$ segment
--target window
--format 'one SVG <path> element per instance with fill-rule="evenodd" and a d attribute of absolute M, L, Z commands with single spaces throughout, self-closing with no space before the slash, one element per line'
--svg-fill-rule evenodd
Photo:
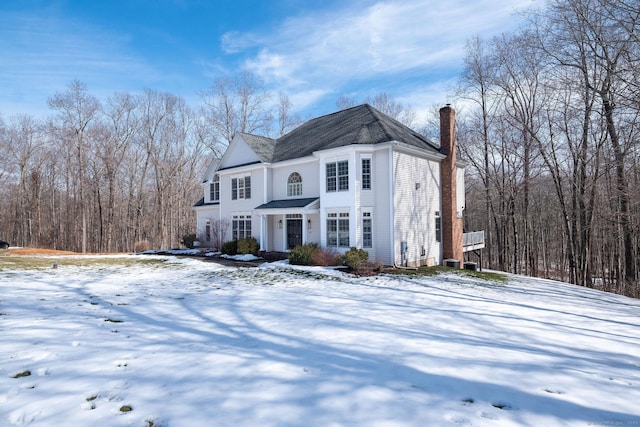
<path fill-rule="evenodd" d="M 205 238 L 208 243 L 211 239 L 211 222 L 209 221 L 207 221 L 205 228 Z"/>
<path fill-rule="evenodd" d="M 287 196 L 289 197 L 302 196 L 302 179 L 299 173 L 295 172 L 289 176 L 287 183 Z"/>
<path fill-rule="evenodd" d="M 362 224 L 363 242 L 363 248 L 372 248 L 372 241 L 373 237 L 372 228 L 372 217 L 371 212 L 363 212 Z"/>
<path fill-rule="evenodd" d="M 336 164 L 334 163 L 329 163 L 327 164 L 326 165 L 326 191 L 329 192 L 335 192 L 337 188 L 336 182 Z"/>
<path fill-rule="evenodd" d="M 340 162 L 328 163 L 326 165 L 326 192 L 345 191 L 349 190 L 349 174 L 348 161 L 338 161 Z"/>
<path fill-rule="evenodd" d="M 240 178 L 232 178 L 232 200 L 241 199 L 251 199 L 251 176 L 245 176 Z"/>
<path fill-rule="evenodd" d="M 349 178 L 348 165 L 348 161 L 342 161 L 338 163 L 338 191 L 345 191 L 349 189 Z"/>
<path fill-rule="evenodd" d="M 232 239 L 235 240 L 243 239 L 251 237 L 251 215 L 234 215 L 232 219 Z"/>
<path fill-rule="evenodd" d="M 369 158 L 366 158 L 362 159 L 362 189 L 365 190 L 370 190 L 371 188 L 371 159 Z"/>
<path fill-rule="evenodd" d="M 327 216 L 327 246 L 340 247 L 349 247 L 349 213 L 329 213 Z"/>
<path fill-rule="evenodd" d="M 220 184 L 218 175 L 216 175 L 213 180 L 213 181 L 210 185 L 210 199 L 212 202 L 219 201 L 220 197 L 220 188 L 219 184 Z"/>
<path fill-rule="evenodd" d="M 441 219 L 440 214 L 437 210 L 435 213 L 435 234 L 436 240 L 437 242 L 441 242 Z"/>
<path fill-rule="evenodd" d="M 340 213 L 338 221 L 338 245 L 341 247 L 350 247 L 349 240 L 349 213 Z"/>

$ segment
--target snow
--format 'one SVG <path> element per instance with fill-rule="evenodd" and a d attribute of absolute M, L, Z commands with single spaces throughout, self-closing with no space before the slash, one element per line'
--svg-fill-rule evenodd
<path fill-rule="evenodd" d="M 240 261 L 250 261 L 259 260 L 260 258 L 252 254 L 245 254 L 231 255 L 223 254 L 222 253 L 221 258 L 225 258 Z"/>
<path fill-rule="evenodd" d="M 334 269 L 289 266 L 286 262 L 264 264 L 257 268 L 224 267 L 216 263 L 168 256 L 111 257 L 85 264 L 61 261 L 59 267 L 0 270 L 0 425 L 5 426 L 394 426 L 535 426 L 640 425 L 640 301 L 552 281 L 513 276 L 504 284 L 453 274 L 431 277 L 386 275 L 359 279 Z"/>

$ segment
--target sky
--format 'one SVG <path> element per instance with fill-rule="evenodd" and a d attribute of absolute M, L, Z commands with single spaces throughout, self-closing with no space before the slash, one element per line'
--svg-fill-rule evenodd
<path fill-rule="evenodd" d="M 294 111 L 302 115 L 318 115 L 336 111 L 336 99 L 343 95 L 358 100 L 384 92 L 418 112 L 451 101 L 451 90 L 462 69 L 465 42 L 475 34 L 488 38 L 516 29 L 524 22 L 520 11 L 539 6 L 542 0 L 386 0 L 234 0 L 0 0 L 0 114 L 4 117 L 19 113 L 43 116 L 51 113 L 46 99 L 63 90 L 76 78 L 86 84 L 90 92 L 102 100 L 116 92 L 136 93 L 148 88 L 181 96 L 191 105 L 201 104 L 200 93 L 208 89 L 217 78 L 249 71 L 260 77 L 271 92 L 286 94 L 293 104 Z"/>
<path fill-rule="evenodd" d="M 285 262 L 265 263 L 255 268 L 226 267 L 197 259 L 146 255 L 20 257 L 8 255 L 0 257 L 0 425 L 39 427 L 61 426 L 198 427 L 236 426 L 289 427 L 343 426 L 356 427 L 411 427 L 638 426 L 640 422 L 640 335 L 640 300 L 553 281 L 506 274 L 507 283 L 458 274 L 430 276 L 384 275 L 360 278 L 328 268 L 291 266 Z"/>

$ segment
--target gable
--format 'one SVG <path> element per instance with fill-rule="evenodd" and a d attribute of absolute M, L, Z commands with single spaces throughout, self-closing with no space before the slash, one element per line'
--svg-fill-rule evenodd
<path fill-rule="evenodd" d="M 249 164 L 262 162 L 257 153 L 256 153 L 243 137 L 242 134 L 237 134 L 229 145 L 220 162 L 218 169 L 224 169 Z"/>
<path fill-rule="evenodd" d="M 212 182 L 214 175 L 217 170 L 220 163 L 220 159 L 214 156 L 212 156 L 206 171 L 202 179 L 202 183 Z"/>

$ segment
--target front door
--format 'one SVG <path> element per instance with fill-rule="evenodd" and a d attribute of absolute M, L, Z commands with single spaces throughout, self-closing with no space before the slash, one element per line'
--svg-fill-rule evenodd
<path fill-rule="evenodd" d="M 288 249 L 292 249 L 298 246 L 302 245 L 302 219 L 287 219 L 287 245 Z"/>

